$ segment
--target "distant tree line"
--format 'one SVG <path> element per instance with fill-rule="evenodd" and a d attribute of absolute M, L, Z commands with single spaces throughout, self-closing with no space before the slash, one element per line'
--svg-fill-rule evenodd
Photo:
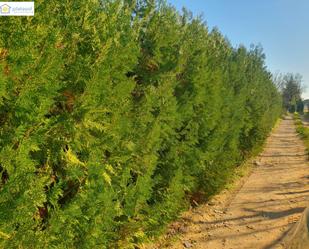
<path fill-rule="evenodd" d="M 286 73 L 288 74 L 280 74 L 276 75 L 274 79 L 282 95 L 283 105 L 284 110 L 292 113 L 297 112 L 298 112 L 302 113 L 303 111 L 304 106 L 303 101 L 301 96 L 304 90 L 304 86 L 302 84 L 302 76 L 299 74 Z"/>
<path fill-rule="evenodd" d="M 201 18 L 194 18 L 187 10 L 180 13 L 163 1 L 87 0 L 72 0 L 55 1 L 37 0 L 35 17 L 0 18 L 0 248 L 136 248 L 137 244 L 162 232 L 167 223 L 178 217 L 179 213 L 190 206 L 208 198 L 222 189 L 237 167 L 257 148 L 262 144 L 282 111 L 281 95 L 265 65 L 265 57 L 260 47 L 247 48 L 243 46 L 235 47 L 216 29 L 210 31 Z M 288 109 L 298 99 L 285 95 Z M 294 84 L 298 79 L 293 77 L 284 79 Z"/>

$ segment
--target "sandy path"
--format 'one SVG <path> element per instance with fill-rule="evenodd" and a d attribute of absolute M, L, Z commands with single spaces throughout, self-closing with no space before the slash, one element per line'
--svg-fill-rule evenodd
<path fill-rule="evenodd" d="M 257 165 L 240 189 L 236 193 L 220 194 L 214 202 L 200 207 L 185 214 L 182 221 L 174 224 L 172 230 L 180 232 L 179 239 L 175 242 L 162 243 L 153 248 L 172 248 L 235 249 L 253 249 L 284 248 L 284 241 L 294 223 L 298 221 L 309 200 L 309 167 L 303 143 L 296 134 L 293 121 L 289 118 L 284 119 L 268 139 L 264 151 L 257 159 Z"/>

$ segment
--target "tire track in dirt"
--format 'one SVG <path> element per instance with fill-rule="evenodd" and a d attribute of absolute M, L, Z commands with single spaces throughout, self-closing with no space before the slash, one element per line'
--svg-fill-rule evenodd
<path fill-rule="evenodd" d="M 293 226 L 299 219 L 309 200 L 309 176 L 308 159 L 303 143 L 296 133 L 293 120 L 288 116 L 275 130 L 268 139 L 264 150 L 257 158 L 256 167 L 237 193 L 223 193 L 216 197 L 214 202 L 199 207 L 184 214 L 183 220 L 172 225 L 174 231 L 180 232 L 180 238 L 175 242 L 164 242 L 150 248 L 170 248 L 174 249 L 185 248 L 224 249 L 257 249 L 284 248 L 286 238 Z"/>

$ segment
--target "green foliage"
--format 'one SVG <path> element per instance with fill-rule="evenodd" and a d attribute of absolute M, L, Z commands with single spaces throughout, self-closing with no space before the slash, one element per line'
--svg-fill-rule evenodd
<path fill-rule="evenodd" d="M 302 120 L 301 121 L 301 116 L 297 113 L 295 113 L 294 116 L 294 122 L 296 126 L 296 130 L 302 138 L 303 139 L 307 149 L 308 154 L 309 152 L 309 128 L 304 126 Z M 307 117 L 308 115 L 305 115 L 305 119 Z"/>
<path fill-rule="evenodd" d="M 302 76 L 299 74 L 293 74 L 289 73 L 285 75 L 278 75 L 275 81 L 277 85 L 281 88 L 282 96 L 283 108 L 291 113 L 298 112 L 302 113 L 303 111 L 303 104 L 301 99 L 301 95 L 304 89 L 303 90 L 302 80 Z"/>
<path fill-rule="evenodd" d="M 264 56 L 259 46 L 248 50 L 244 47 L 234 48 L 218 30 L 210 31 L 200 18 L 193 18 L 189 12 L 179 13 L 162 1 L 127 1 L 121 0 L 99 1 L 36 1 L 36 13 L 34 17 L 1 18 L 0 50 L 0 248 L 130 248 L 149 237 L 157 234 L 184 209 L 192 202 L 198 202 L 221 190 L 235 169 L 255 147 L 261 144 L 274 124 L 281 111 L 281 98 L 264 63 Z"/>

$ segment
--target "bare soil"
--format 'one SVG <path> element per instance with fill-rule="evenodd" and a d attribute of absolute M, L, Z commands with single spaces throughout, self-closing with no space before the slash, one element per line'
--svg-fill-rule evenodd
<path fill-rule="evenodd" d="M 308 206 L 309 198 L 309 178 L 308 157 L 303 143 L 296 133 L 293 121 L 289 116 L 281 122 L 268 139 L 264 150 L 254 161 L 254 167 L 251 174 L 240 182 L 237 190 L 231 191 L 225 191 L 214 198 L 210 203 L 202 205 L 185 213 L 181 219 L 171 225 L 167 234 L 155 244 L 145 248 L 169 248 L 173 249 L 192 248 L 215 249 L 256 249 L 285 248 L 294 224 L 299 220 L 304 209 Z"/>

